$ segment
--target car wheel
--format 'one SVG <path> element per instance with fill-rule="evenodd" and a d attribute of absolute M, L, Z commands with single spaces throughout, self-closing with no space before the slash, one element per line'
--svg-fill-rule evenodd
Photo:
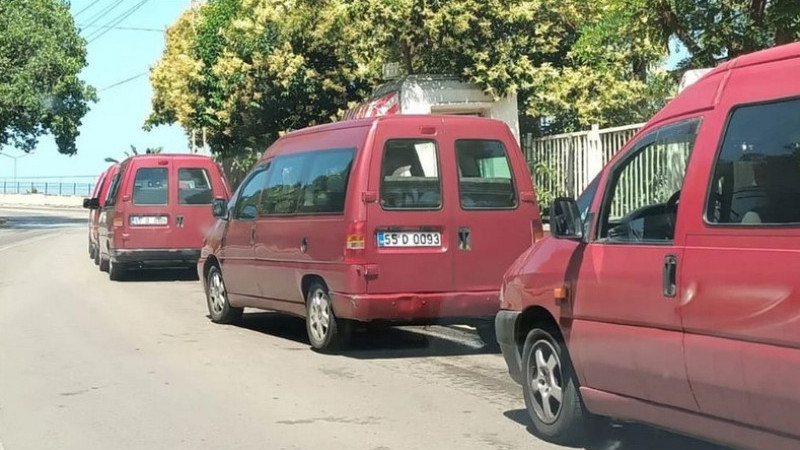
<path fill-rule="evenodd" d="M 206 293 L 208 309 L 212 322 L 222 324 L 230 324 L 238 322 L 241 318 L 243 313 L 243 308 L 240 308 L 231 306 L 228 300 L 227 290 L 220 270 L 217 266 L 212 266 L 209 270 L 206 280 Z"/>
<path fill-rule="evenodd" d="M 109 271 L 109 267 L 110 259 L 108 258 L 103 258 L 101 254 L 100 256 L 99 263 L 98 265 L 101 272 L 107 272 Z"/>
<path fill-rule="evenodd" d="M 308 336 L 311 344 L 314 349 L 322 351 L 343 347 L 349 331 L 348 323 L 335 317 L 329 293 L 326 287 L 321 282 L 314 282 L 308 291 L 306 304 L 307 308 L 306 325 Z"/>
<path fill-rule="evenodd" d="M 499 346 L 496 334 L 496 330 L 495 328 L 494 321 L 483 323 L 478 323 L 476 326 L 476 330 L 478 335 L 482 340 L 485 344 L 486 348 L 495 351 L 499 350 Z"/>
<path fill-rule="evenodd" d="M 576 378 L 566 349 L 561 340 L 557 340 L 547 331 L 540 329 L 534 329 L 528 335 L 523 348 L 523 362 L 524 378 L 523 391 L 525 403 L 537 435 L 546 440 L 560 445 L 577 446 L 584 442 L 590 423 L 590 417 L 581 400 Z"/>
<path fill-rule="evenodd" d="M 108 271 L 110 280 L 115 281 L 119 281 L 123 280 L 126 273 L 126 266 L 120 263 L 116 263 L 109 259 L 108 264 Z"/>
<path fill-rule="evenodd" d="M 89 257 L 91 259 L 95 259 L 95 248 L 90 241 L 88 249 Z"/>
<path fill-rule="evenodd" d="M 100 252 L 99 247 L 96 247 L 94 253 L 94 264 L 98 266 L 100 265 Z"/>

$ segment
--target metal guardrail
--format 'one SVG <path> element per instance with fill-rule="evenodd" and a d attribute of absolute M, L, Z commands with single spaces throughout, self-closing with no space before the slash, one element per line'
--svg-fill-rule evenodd
<path fill-rule="evenodd" d="M 89 197 L 93 191 L 95 177 L 46 177 L 38 178 L 0 179 L 0 194 L 8 195 L 11 194 L 39 194 L 65 196 L 72 196 Z M 64 179 L 75 180 L 70 182 L 60 181 Z"/>

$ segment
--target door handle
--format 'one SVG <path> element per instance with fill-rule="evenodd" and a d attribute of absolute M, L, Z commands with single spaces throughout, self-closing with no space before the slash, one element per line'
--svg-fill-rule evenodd
<path fill-rule="evenodd" d="M 677 270 L 677 257 L 673 255 L 667 255 L 664 260 L 663 271 L 663 295 L 666 297 L 672 298 L 676 296 L 677 292 L 676 280 Z"/>
<path fill-rule="evenodd" d="M 250 238 L 250 243 L 252 246 L 255 242 L 256 238 L 256 228 L 254 223 L 251 227 Z"/>
<path fill-rule="evenodd" d="M 308 249 L 308 241 L 306 237 L 303 237 L 301 241 L 300 248 L 300 249 L 302 253 L 306 253 Z"/>

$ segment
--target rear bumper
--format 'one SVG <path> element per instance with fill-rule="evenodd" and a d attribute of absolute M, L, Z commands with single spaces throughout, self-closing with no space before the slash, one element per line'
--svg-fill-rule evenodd
<path fill-rule="evenodd" d="M 124 249 L 113 249 L 110 253 L 111 260 L 116 263 L 129 264 L 136 264 L 146 266 L 194 266 L 197 262 L 200 256 L 200 249 L 136 249 L 132 250 Z"/>
<path fill-rule="evenodd" d="M 500 310 L 495 317 L 495 327 L 497 339 L 508 368 L 511 378 L 518 383 L 522 384 L 522 364 L 520 351 L 515 339 L 517 321 L 521 313 L 518 311 Z"/>
<path fill-rule="evenodd" d="M 419 294 L 410 293 L 400 294 L 355 294 L 331 293 L 334 311 L 337 317 L 361 321 L 383 320 L 412 323 L 436 322 L 440 319 L 484 319 L 491 318 L 499 311 L 499 291 L 483 291 L 479 292 L 454 292 Z"/>

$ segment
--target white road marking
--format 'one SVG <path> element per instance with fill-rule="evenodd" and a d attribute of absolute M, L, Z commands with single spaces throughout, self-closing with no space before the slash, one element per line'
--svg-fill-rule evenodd
<path fill-rule="evenodd" d="M 21 246 L 29 244 L 62 234 L 60 231 L 56 233 L 48 233 L 40 235 L 19 241 L 13 244 L 8 245 L 0 248 L 0 252 L 1 252 Z M 3 450 L 1 446 L 0 450 Z"/>

